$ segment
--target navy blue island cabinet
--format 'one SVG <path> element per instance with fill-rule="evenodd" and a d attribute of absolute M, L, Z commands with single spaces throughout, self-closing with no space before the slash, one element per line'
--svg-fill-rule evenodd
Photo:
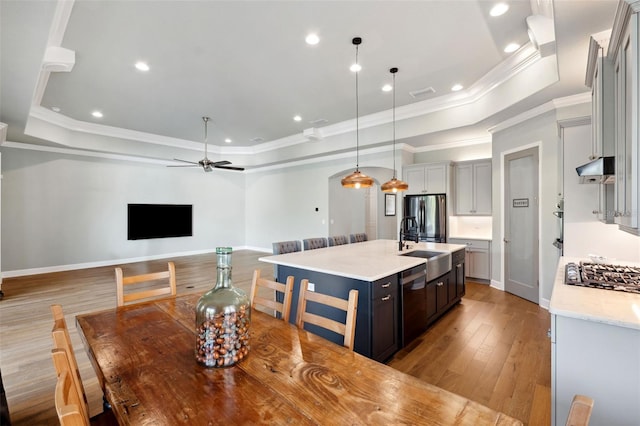
<path fill-rule="evenodd" d="M 297 306 L 301 280 L 307 278 L 321 293 L 347 299 L 350 290 L 355 288 L 359 292 L 357 310 L 354 350 L 363 355 L 380 362 L 386 361 L 401 348 L 401 295 L 398 283 L 398 274 L 394 274 L 372 282 L 287 266 L 279 265 L 277 269 L 278 273 L 277 280 L 284 283 L 289 275 L 295 276 L 290 322 L 295 323 L 297 312 Z M 326 307 L 309 302 L 307 310 L 344 322 L 346 313 Z M 339 344 L 343 343 L 342 336 L 313 325 L 305 324 L 305 328 L 311 332 Z"/>

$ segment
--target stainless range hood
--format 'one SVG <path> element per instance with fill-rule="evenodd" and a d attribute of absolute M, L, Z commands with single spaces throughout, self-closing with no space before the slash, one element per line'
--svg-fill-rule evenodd
<path fill-rule="evenodd" d="M 601 157 L 597 159 L 576 168 L 577 173 L 580 178 L 580 183 L 611 184 L 615 182 L 615 157 L 611 156 Z"/>

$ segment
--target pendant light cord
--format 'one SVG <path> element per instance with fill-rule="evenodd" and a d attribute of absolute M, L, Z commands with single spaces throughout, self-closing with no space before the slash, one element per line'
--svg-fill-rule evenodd
<path fill-rule="evenodd" d="M 396 138 L 395 129 L 395 101 L 396 97 L 395 92 L 396 94 L 395 85 L 395 73 L 392 74 L 393 80 L 392 97 L 393 101 L 392 105 L 393 123 L 393 168 L 394 172 L 393 175 L 393 179 L 396 179 L 396 171 L 395 150 L 395 142 Z"/>
<path fill-rule="evenodd" d="M 356 70 L 355 77 L 356 99 L 356 143 L 357 147 L 356 154 L 356 170 L 359 170 L 359 101 L 358 92 L 359 94 L 358 87 L 358 78 L 359 70 Z M 358 65 L 358 51 L 359 47 L 356 43 L 356 68 Z"/>

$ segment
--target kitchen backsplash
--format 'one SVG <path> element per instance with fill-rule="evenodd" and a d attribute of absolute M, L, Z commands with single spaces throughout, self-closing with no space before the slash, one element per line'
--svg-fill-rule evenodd
<path fill-rule="evenodd" d="M 449 238 L 470 238 L 492 240 L 492 216 L 449 216 Z"/>

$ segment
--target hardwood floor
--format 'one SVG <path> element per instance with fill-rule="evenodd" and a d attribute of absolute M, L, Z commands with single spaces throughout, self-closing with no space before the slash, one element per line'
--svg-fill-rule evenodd
<path fill-rule="evenodd" d="M 531 303 L 481 284 L 468 282 L 466 298 L 407 348 L 398 353 L 389 363 L 392 367 L 505 413 L 531 425 L 550 425 L 550 343 L 546 333 L 549 326 L 549 312 Z M 57 303 L 63 306 L 89 401 L 91 414 L 95 416 L 101 409 L 102 393 L 75 326 L 75 316 L 81 313 L 110 308 L 116 305 L 114 266 L 4 279 L 2 286 L 5 296 L 0 303 L 0 370 L 7 395 L 12 425 L 58 425 L 53 400 L 55 374 L 50 354 L 52 320 L 49 305 Z M 203 293 L 215 284 L 215 253 L 172 258 L 176 266 L 178 294 L 193 292 Z M 233 253 L 233 284 L 248 291 L 253 270 L 259 267 L 264 277 L 273 274 L 273 266 L 257 261 L 264 253 L 242 250 Z M 166 269 L 166 259 L 122 265 L 125 275 L 156 271 Z"/>
<path fill-rule="evenodd" d="M 487 285 L 468 281 L 466 294 L 461 303 L 454 308 L 411 344 L 396 354 L 388 364 L 397 369 L 509 415 L 531 425 L 550 425 L 551 347 L 547 332 L 550 326 L 550 317 L 547 311 L 532 303 L 511 294 L 493 289 Z"/>

